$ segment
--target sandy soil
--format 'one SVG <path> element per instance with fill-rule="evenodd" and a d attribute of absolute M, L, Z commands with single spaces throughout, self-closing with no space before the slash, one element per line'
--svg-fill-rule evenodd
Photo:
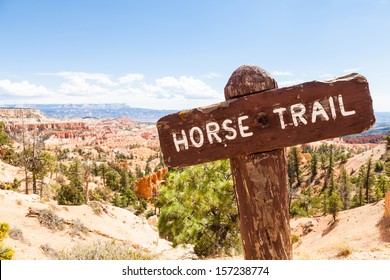
<path fill-rule="evenodd" d="M 304 228 L 309 228 L 309 233 L 300 237 L 293 247 L 295 259 L 386 259 L 390 260 L 390 222 L 383 219 L 384 209 L 384 204 L 382 199 L 380 202 L 341 212 L 338 215 L 335 223 L 331 215 L 315 218 L 303 218 L 292 220 L 291 225 L 292 233 L 298 236 L 303 234 Z"/>
<path fill-rule="evenodd" d="M 0 190 L 0 221 L 9 223 L 10 227 L 21 230 L 24 240 L 15 240 L 11 238 L 6 238 L 5 243 L 15 249 L 14 259 L 25 260 L 29 260 L 40 259 L 38 260 L 50 259 L 43 251 L 40 247 L 45 246 L 58 251 L 71 248 L 77 245 L 109 240 L 121 240 L 131 244 L 134 249 L 151 255 L 157 259 L 179 259 L 192 258 L 191 252 L 191 248 L 173 248 L 170 242 L 163 239 L 159 238 L 157 230 L 153 225 L 150 225 L 146 219 L 135 215 L 131 212 L 120 208 L 110 206 L 106 207 L 107 211 L 99 215 L 94 214 L 93 209 L 89 206 L 85 205 L 77 206 L 58 206 L 55 202 L 41 203 L 38 195 L 27 195 L 10 191 Z M 53 231 L 40 224 L 36 217 L 26 217 L 30 207 L 36 209 L 51 209 L 60 217 L 69 222 L 79 221 L 91 231 L 86 234 L 80 233 L 73 236 L 71 226 L 66 225 L 64 230 L 59 230 Z"/>

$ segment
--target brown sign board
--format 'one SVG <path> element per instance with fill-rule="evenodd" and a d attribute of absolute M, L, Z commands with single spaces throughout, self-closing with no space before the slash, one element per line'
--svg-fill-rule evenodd
<path fill-rule="evenodd" d="M 208 106 L 180 112 L 168 115 L 160 119 L 157 124 L 161 148 L 165 162 L 168 166 L 180 167 L 198 164 L 206 162 L 263 152 L 295 145 L 353 134 L 359 133 L 370 128 L 375 121 L 367 79 L 361 75 L 355 73 L 328 81 L 313 81 L 289 87 L 269 90 Z"/>

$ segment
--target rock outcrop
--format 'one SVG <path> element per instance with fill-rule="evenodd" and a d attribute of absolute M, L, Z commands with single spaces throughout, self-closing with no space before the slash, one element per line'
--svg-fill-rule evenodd
<path fill-rule="evenodd" d="M 86 123 L 80 122 L 59 122 L 57 123 L 44 123 L 16 124 L 6 124 L 4 128 L 5 132 L 14 131 L 20 131 L 24 130 L 28 131 L 39 130 L 58 130 L 62 131 L 73 130 L 84 131 L 89 129 L 88 125 Z"/>
<path fill-rule="evenodd" d="M 35 118 L 39 119 L 42 118 L 46 118 L 43 113 L 40 110 L 31 108 L 0 108 L 0 118 L 4 119 L 23 118 Z"/>
<path fill-rule="evenodd" d="M 136 188 L 136 193 L 137 197 L 146 199 L 147 200 L 158 195 L 158 192 L 160 188 L 165 175 L 168 173 L 168 169 L 169 168 L 165 167 L 155 172 L 157 173 L 151 173 L 143 178 L 139 179 L 135 182 Z"/>

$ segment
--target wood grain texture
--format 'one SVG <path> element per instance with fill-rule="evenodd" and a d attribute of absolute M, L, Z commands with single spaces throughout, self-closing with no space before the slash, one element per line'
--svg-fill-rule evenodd
<path fill-rule="evenodd" d="M 240 219 L 240 230 L 243 244 L 243 248 L 245 259 L 279 260 L 292 259 L 292 248 L 290 235 L 289 214 L 287 171 L 287 162 L 285 149 L 279 149 L 270 152 L 258 153 L 247 156 L 242 156 L 231 159 L 231 166 L 238 206 Z"/>
<path fill-rule="evenodd" d="M 258 153 L 231 158 L 230 161 L 240 219 L 240 229 L 245 260 L 283 260 L 292 258 L 292 247 L 290 233 L 287 174 L 287 160 L 284 148 L 268 152 Z M 269 89 L 277 88 L 277 84 L 268 72 L 256 66 L 241 66 L 233 73 L 225 87 L 225 95 L 227 99 L 234 98 L 261 91 L 255 95 L 261 96 Z"/>
<path fill-rule="evenodd" d="M 180 112 L 163 117 L 158 121 L 157 125 L 161 147 L 165 163 L 172 167 L 187 166 L 222 159 L 251 154 L 256 152 L 267 151 L 310 142 L 352 134 L 359 133 L 370 128 L 375 122 L 371 98 L 367 81 L 361 74 L 351 74 L 329 81 L 313 81 L 290 87 L 266 90 L 260 93 L 238 95 L 229 88 L 225 88 L 233 99 L 213 105 Z M 243 90 L 253 90 L 257 92 L 263 88 L 276 85 L 273 79 L 261 81 L 254 85 L 248 78 L 236 78 L 235 83 L 240 82 L 244 83 Z M 214 141 L 211 144 L 207 137 L 207 127 L 208 123 L 217 123 L 220 127 L 217 135 L 221 141 L 217 141 L 215 137 L 211 136 Z M 189 146 L 177 145 L 180 149 L 178 152 L 173 139 L 173 133 L 180 140 L 185 132 Z M 198 147 L 194 146 L 189 137 L 189 132 L 195 127 L 200 129 L 192 131 L 195 138 L 195 143 L 200 143 L 199 132 L 203 133 L 203 143 Z M 246 128 L 243 134 L 253 133 L 251 137 L 241 137 L 239 126 L 240 116 L 242 125 Z M 301 110 L 303 105 L 305 112 L 301 117 L 292 116 L 294 112 Z M 281 114 L 274 112 L 280 108 L 286 108 L 281 113 L 285 128 L 281 123 Z M 342 116 L 342 105 L 345 112 L 356 112 L 352 115 Z M 223 129 L 223 122 L 227 120 L 230 129 Z M 228 139 L 233 135 L 232 128 L 236 131 L 237 135 L 234 139 Z M 313 123 L 313 111 L 315 111 L 315 122 Z M 329 98 L 332 98 L 333 108 L 330 104 Z M 323 108 L 322 114 L 317 107 Z M 342 97 L 341 104 L 338 96 Z M 216 127 L 209 126 L 210 130 Z"/>

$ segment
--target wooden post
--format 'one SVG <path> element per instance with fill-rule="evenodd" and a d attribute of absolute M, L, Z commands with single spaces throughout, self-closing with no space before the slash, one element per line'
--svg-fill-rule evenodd
<path fill-rule="evenodd" d="M 384 217 L 386 218 L 390 218 L 390 190 L 386 193 L 385 198 L 384 206 L 385 208 Z"/>
<path fill-rule="evenodd" d="M 240 228 L 242 239 L 245 259 L 250 260 L 260 259 L 277 260 L 292 259 L 292 248 L 290 235 L 287 174 L 287 161 L 285 149 L 278 149 L 269 152 L 265 152 L 231 158 L 231 166 L 240 217 Z M 277 84 L 268 72 L 256 66 L 241 66 L 233 73 L 225 87 L 225 98 L 228 100 L 264 91 L 277 88 Z M 268 120 L 259 113 L 258 121 L 260 126 L 268 126 Z"/>

